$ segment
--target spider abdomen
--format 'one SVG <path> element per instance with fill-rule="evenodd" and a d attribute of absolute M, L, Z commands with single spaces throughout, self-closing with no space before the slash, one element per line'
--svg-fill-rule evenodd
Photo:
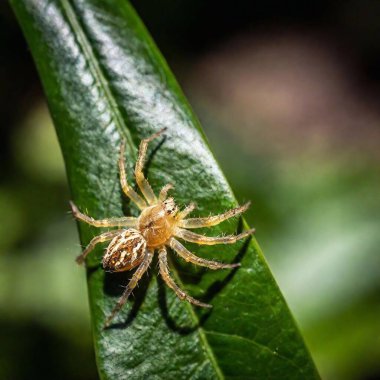
<path fill-rule="evenodd" d="M 113 271 L 125 271 L 134 268 L 142 262 L 146 248 L 146 241 L 139 231 L 132 229 L 127 229 L 112 239 L 103 258 L 103 268 Z"/>

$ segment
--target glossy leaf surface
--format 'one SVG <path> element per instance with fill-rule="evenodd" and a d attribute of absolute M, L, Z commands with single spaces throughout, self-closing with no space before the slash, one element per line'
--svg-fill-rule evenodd
<path fill-rule="evenodd" d="M 174 197 L 180 206 L 194 200 L 199 207 L 193 215 L 207 215 L 221 212 L 236 205 L 232 192 L 208 147 L 197 120 L 165 62 L 130 4 L 124 0 L 13 0 L 12 5 L 24 32 L 39 71 L 64 156 L 73 199 L 79 208 L 95 218 L 132 214 L 137 216 L 137 210 L 123 196 L 119 183 L 117 164 L 118 151 L 122 136 L 127 140 L 126 158 L 130 182 L 139 140 L 164 127 L 168 128 L 165 138 L 152 142 L 146 171 L 155 192 L 168 182 L 175 184 Z M 100 266 L 102 247 L 98 248 L 88 260 L 88 283 L 97 361 L 101 377 L 105 379 L 219 379 L 223 378 L 258 379 L 278 378 L 287 379 L 318 379 L 317 372 L 289 311 L 254 239 L 229 246 L 199 247 L 192 244 L 186 245 L 199 256 L 227 262 L 240 261 L 242 265 L 240 269 L 215 271 L 193 268 L 171 254 L 173 272 L 178 282 L 194 296 L 213 305 L 213 310 L 194 310 L 189 304 L 179 301 L 157 276 L 157 266 L 155 262 L 134 293 L 135 297 L 126 305 L 111 328 L 103 331 L 103 324 L 130 277 L 130 273 L 114 274 L 105 273 Z M 243 227 L 237 219 L 209 230 L 208 234 L 234 233 Z M 99 230 L 80 223 L 81 242 L 84 246 Z"/>

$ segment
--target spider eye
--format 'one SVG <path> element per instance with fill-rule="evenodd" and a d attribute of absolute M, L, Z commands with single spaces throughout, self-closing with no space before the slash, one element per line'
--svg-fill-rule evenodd
<path fill-rule="evenodd" d="M 142 262 L 146 248 L 146 241 L 139 231 L 132 229 L 124 231 L 118 235 L 111 241 L 103 258 L 103 268 L 113 271 L 122 271 L 131 269 L 138 265 Z"/>
<path fill-rule="evenodd" d="M 173 215 L 178 212 L 178 208 L 175 203 L 173 198 L 167 198 L 163 203 L 165 212 L 169 215 Z"/>

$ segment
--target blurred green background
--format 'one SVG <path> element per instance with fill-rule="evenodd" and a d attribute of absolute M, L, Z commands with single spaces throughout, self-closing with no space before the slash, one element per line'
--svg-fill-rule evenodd
<path fill-rule="evenodd" d="M 323 379 L 380 379 L 380 148 L 379 86 L 380 82 L 380 3 L 373 1 L 324 1 L 299 5 L 273 1 L 257 4 L 240 0 L 233 3 L 190 0 L 156 2 L 142 0 L 133 2 L 174 71 L 202 122 L 210 143 L 240 202 L 251 199 L 254 203 L 246 217 L 257 230 L 257 238 L 302 331 Z M 9 6 L 4 1 L 0 5 L 0 36 L 3 48 L 0 58 L 0 136 L 2 144 L 0 156 L 0 379 L 96 379 L 84 270 L 76 266 L 73 259 L 80 250 L 75 224 L 68 210 L 69 195 L 62 158 L 37 75 L 29 52 Z"/>

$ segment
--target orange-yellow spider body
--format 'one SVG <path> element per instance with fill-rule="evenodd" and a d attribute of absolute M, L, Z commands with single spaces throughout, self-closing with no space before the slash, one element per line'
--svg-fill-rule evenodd
<path fill-rule="evenodd" d="M 173 198 L 169 198 L 164 201 L 144 209 L 138 219 L 138 228 L 146 240 L 148 248 L 156 248 L 166 243 L 170 237 L 174 235 L 174 231 L 176 227 L 177 223 L 176 215 L 178 211 L 178 209 L 174 202 Z"/>
<path fill-rule="evenodd" d="M 163 187 L 157 198 L 148 182 L 143 175 L 143 169 L 148 143 L 161 134 L 164 129 L 146 139 L 142 140 L 135 169 L 136 182 L 142 193 L 143 197 L 136 193 L 128 183 L 126 178 L 124 162 L 124 141 L 121 145 L 119 163 L 121 186 L 124 192 L 139 208 L 141 212 L 138 218 L 130 217 L 110 218 L 102 220 L 96 220 L 91 217 L 80 212 L 75 205 L 71 203 L 73 214 L 78 220 L 97 227 L 119 227 L 119 229 L 109 231 L 94 237 L 82 253 L 77 259 L 77 263 L 83 263 L 86 257 L 98 243 L 110 241 L 103 258 L 103 268 L 112 271 L 125 271 L 137 267 L 128 285 L 111 314 L 106 321 L 106 327 L 125 303 L 140 279 L 148 268 L 152 260 L 154 252 L 158 249 L 159 261 L 159 271 L 164 281 L 177 295 L 181 299 L 202 307 L 212 307 L 193 298 L 179 288 L 170 275 L 167 259 L 167 251 L 165 247 L 169 247 L 185 260 L 194 264 L 214 269 L 232 268 L 240 266 L 240 263 L 227 264 L 200 258 L 186 249 L 176 238 L 195 243 L 207 245 L 222 244 L 230 244 L 250 235 L 255 231 L 252 229 L 237 235 L 229 235 L 221 237 L 209 237 L 193 233 L 189 229 L 214 226 L 227 219 L 243 213 L 249 207 L 249 203 L 230 210 L 222 214 L 203 218 L 187 218 L 188 214 L 195 208 L 194 204 L 188 205 L 184 210 L 180 211 L 172 197 L 167 198 L 167 193 L 173 186 L 169 184 Z"/>

